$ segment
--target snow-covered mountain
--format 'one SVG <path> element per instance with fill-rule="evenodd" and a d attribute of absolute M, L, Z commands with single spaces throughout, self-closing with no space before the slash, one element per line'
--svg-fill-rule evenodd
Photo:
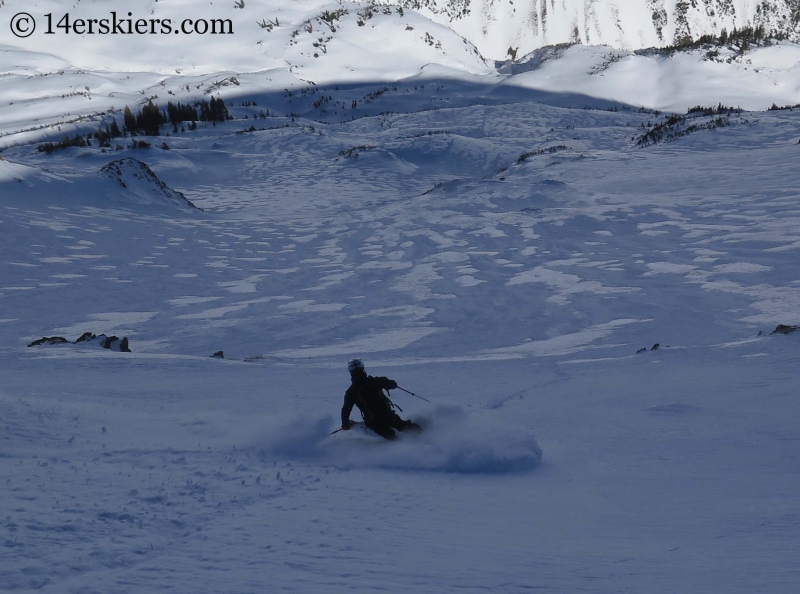
<path fill-rule="evenodd" d="M 80 146 L 45 153 L 26 143 L 3 150 L 0 171 L 0 587 L 9 592 L 136 594 L 169 590 L 178 594 L 396 592 L 616 592 L 741 594 L 793 592 L 800 546 L 797 367 L 800 333 L 769 335 L 778 324 L 800 325 L 798 111 L 701 114 L 662 129 L 674 140 L 641 146 L 634 140 L 668 119 L 583 96 L 441 78 L 375 86 L 367 83 L 254 96 L 255 107 L 226 94 L 234 120 L 177 132 L 167 125 L 151 148 Z M 428 426 L 423 434 L 388 443 L 357 429 L 332 435 L 349 380 L 345 362 L 353 356 L 434 404 L 394 391 L 403 414 Z M 86 332 L 129 338 L 130 353 L 72 344 L 27 346 L 44 336 L 73 340 Z M 323 96 L 331 107 L 356 103 L 356 120 L 332 121 L 314 105 Z M 560 63 L 578 67 L 596 51 L 573 46 Z M 158 179 L 204 209 L 179 208 Z M 543 68 L 515 76 L 544 77 L 558 61 L 546 61 Z"/>
<path fill-rule="evenodd" d="M 134 7 L 120 0 L 84 0 L 69 8 L 56 0 L 40 0 L 31 7 L 19 0 L 9 0 L 0 10 L 5 29 L 0 40 L 0 51 L 17 53 L 12 63 L 19 68 L 50 58 L 49 68 L 57 71 L 70 65 L 93 71 L 153 72 L 163 75 L 193 75 L 230 70 L 241 72 L 268 72 L 277 68 L 287 68 L 301 79 L 349 80 L 407 75 L 425 64 L 434 63 L 459 69 L 485 69 L 484 60 L 473 45 L 452 31 L 449 25 L 437 24 L 419 13 L 399 6 L 377 7 L 372 2 L 339 2 L 332 0 L 247 0 L 239 10 L 232 3 L 203 3 L 181 0 L 148 1 Z M 169 21 L 171 34 L 162 34 L 159 23 L 156 34 L 77 34 L 74 30 L 68 33 L 58 25 L 68 13 L 70 22 L 110 17 L 114 11 L 118 20 Z M 7 33 L 8 21 L 16 10 L 29 10 L 38 25 L 32 36 L 19 39 Z M 187 19 L 220 23 L 218 29 L 227 33 L 178 33 L 179 26 Z M 53 34 L 46 33 L 49 21 Z"/>
<path fill-rule="evenodd" d="M 21 40 L 6 34 L 0 43 L 0 149 L 20 143 L 62 139 L 65 133 L 91 132 L 112 113 L 118 118 L 126 105 L 134 109 L 151 99 L 162 108 L 169 102 L 188 102 L 216 96 L 231 102 L 253 100 L 270 103 L 280 116 L 298 112 L 318 121 L 344 121 L 368 115 L 375 104 L 370 97 L 389 82 L 457 79 L 490 88 L 505 85 L 539 91 L 582 94 L 638 107 L 682 111 L 694 105 L 727 104 L 755 110 L 800 103 L 800 49 L 790 41 L 742 52 L 737 47 L 699 48 L 690 52 L 641 54 L 599 45 L 544 48 L 523 58 L 522 50 L 552 39 L 530 37 L 528 46 L 502 37 L 520 25 L 514 18 L 503 25 L 497 17 L 486 30 L 469 30 L 477 13 L 470 12 L 452 20 L 421 6 L 419 12 L 404 7 L 316 0 L 278 1 L 248 0 L 240 10 L 228 4 L 203 6 L 176 0 L 164 0 L 143 5 L 134 15 L 177 21 L 185 17 L 230 19 L 235 34 L 224 36 L 180 35 L 135 35 L 129 36 L 45 34 L 45 14 L 64 14 L 64 6 L 52 0 L 41 0 L 29 9 L 40 25 L 37 33 Z M 127 5 L 119 0 L 85 0 L 69 10 L 72 20 L 99 17 L 113 10 L 123 14 Z M 327 105 L 329 94 L 316 97 L 301 111 L 298 104 L 311 91 L 345 84 L 368 85 L 339 105 Z M 517 48 L 517 63 L 498 68 L 483 54 L 504 56 L 509 44 Z M 284 101 L 267 101 L 288 92 L 301 94 L 287 112 Z M 7 17 L 24 4 L 11 0 L 0 8 Z M 636 10 L 629 6 L 618 14 L 634 23 Z M 501 35 L 494 50 L 487 44 L 493 34 Z M 582 40 L 594 43 L 608 40 L 591 35 Z M 642 46 L 660 43 L 643 35 Z M 403 102 L 395 102 L 393 110 L 404 111 Z M 720 17 L 713 26 L 730 24 Z"/>
<path fill-rule="evenodd" d="M 145 594 L 441 592 L 524 594 L 543 592 L 781 594 L 797 591 L 800 551 L 798 350 L 800 346 L 799 167 L 800 46 L 792 42 L 638 52 L 599 45 L 549 46 L 497 65 L 487 57 L 491 31 L 502 58 L 510 28 L 465 29 L 481 12 L 418 12 L 405 7 L 306 0 L 148 0 L 136 4 L 115 0 L 0 0 L 0 589 L 17 594 Z M 114 10 L 155 18 L 233 18 L 235 36 L 179 36 L 8 35 L 7 18 L 21 10 L 40 18 L 69 10 L 74 20 Z M 425 431 L 389 442 L 361 428 L 335 432 L 348 379 L 346 362 L 357 355 L 372 375 L 387 375 L 415 394 L 393 391 L 392 398 Z M 614 18 L 644 32 L 651 16 L 641 7 L 613 14 L 610 2 L 547 2 L 548 42 L 557 15 L 574 5 L 592 16 L 590 31 L 617 32 Z M 167 102 L 181 103 L 181 121 L 152 124 Z M 487 3 L 481 9 L 513 16 L 520 5 Z M 217 118 L 184 118 L 194 107 Z"/>
<path fill-rule="evenodd" d="M 30 7 L 13 0 L 0 7 L 0 20 L 6 21 L 19 9 L 29 10 L 39 26 L 31 37 L 19 39 L 4 32 L 0 44 L 0 135 L 15 134 L 14 142 L 37 139 L 51 130 L 61 137 L 60 125 L 81 121 L 153 99 L 157 103 L 195 100 L 215 94 L 225 96 L 282 92 L 316 85 L 360 82 L 383 83 L 431 73 L 482 77 L 496 72 L 475 46 L 445 25 L 439 24 L 416 12 L 396 7 L 376 7 L 369 3 L 343 3 L 315 0 L 278 1 L 248 0 L 241 10 L 230 4 L 202 4 L 177 0 L 149 2 L 135 9 L 118 0 L 85 0 L 67 10 L 59 1 L 43 0 Z M 185 19 L 230 20 L 232 35 L 137 35 L 67 34 L 53 25 L 54 35 L 46 35 L 48 13 L 55 22 L 68 11 L 71 21 L 108 18 L 111 12 L 180 23 Z"/>
<path fill-rule="evenodd" d="M 59 1 L 43 0 L 28 8 L 38 25 L 34 35 L 20 39 L 5 33 L 0 39 L 0 75 L 5 78 L 0 90 L 0 119 L 15 119 L 11 112 L 16 112 L 22 122 L 34 123 L 52 110 L 46 104 L 58 103 L 54 111 L 66 115 L 102 111 L 123 101 L 133 103 L 150 98 L 177 101 L 226 90 L 259 90 L 280 92 L 288 88 L 333 82 L 391 81 L 416 75 L 427 66 L 480 75 L 494 72 L 477 48 L 448 27 L 434 22 L 419 13 L 396 7 L 375 7 L 369 3 L 304 0 L 281 1 L 249 0 L 241 10 L 230 4 L 205 5 L 177 0 L 152 2 L 133 8 L 118 0 L 85 0 L 67 9 Z M 67 13 L 71 22 L 110 17 L 112 12 L 131 21 L 169 21 L 176 27 L 186 19 L 223 22 L 231 34 L 118 35 L 66 33 L 55 24 Z M 0 8 L 3 21 L 25 5 L 12 0 Z M 241 74 L 251 74 L 250 81 L 235 78 Z M 49 14 L 53 35 L 46 33 Z"/>
<path fill-rule="evenodd" d="M 31 6 L 18 0 L 0 2 L 0 13 L 10 16 L 20 9 L 30 11 L 40 27 L 32 37 L 17 40 L 5 31 L 0 43 L 38 49 L 74 62 L 109 64 L 136 64 L 134 69 L 189 70 L 227 63 L 235 56 L 238 70 L 268 69 L 285 63 L 301 69 L 305 59 L 348 49 L 344 55 L 349 58 L 366 50 L 402 61 L 414 55 L 438 62 L 462 61 L 458 45 L 451 42 L 452 31 L 466 40 L 468 53 L 476 47 L 484 57 L 498 60 L 524 55 L 540 47 L 565 43 L 608 46 L 626 50 L 665 46 L 734 28 L 763 26 L 766 32 L 796 38 L 800 30 L 800 0 L 371 0 L 348 2 L 341 0 L 254 0 L 200 4 L 176 0 L 146 1 L 134 8 L 117 0 L 83 0 L 68 8 L 55 0 L 40 0 Z M 188 43 L 185 35 L 138 35 L 123 39 L 114 35 L 62 35 L 56 26 L 54 35 L 43 36 L 45 14 L 54 15 L 53 25 L 68 11 L 72 19 L 102 17 L 115 10 L 122 16 L 132 11 L 132 18 L 170 18 L 175 24 L 187 17 L 232 20 L 234 35 L 195 36 L 200 43 Z M 426 44 L 439 51 L 432 53 L 425 49 Z"/>
<path fill-rule="evenodd" d="M 445 23 L 477 45 L 484 55 L 497 59 L 513 54 L 520 56 L 542 46 L 569 42 L 597 45 L 607 45 L 620 49 L 636 49 L 669 45 L 688 38 L 696 38 L 704 34 L 719 34 L 721 30 L 763 25 L 767 32 L 797 34 L 800 17 L 800 2 L 793 0 L 467 0 L 380 0 L 387 4 L 398 4 L 418 10 L 435 20 Z"/>

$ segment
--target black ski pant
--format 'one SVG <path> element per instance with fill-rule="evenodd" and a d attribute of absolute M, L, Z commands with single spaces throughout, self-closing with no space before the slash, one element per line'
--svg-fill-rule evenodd
<path fill-rule="evenodd" d="M 399 431 L 403 431 L 407 429 L 419 430 L 420 426 L 412 421 L 404 420 L 395 413 L 393 412 L 385 416 L 365 422 L 366 426 L 371 430 L 382 437 L 391 440 L 397 437 L 395 430 Z"/>

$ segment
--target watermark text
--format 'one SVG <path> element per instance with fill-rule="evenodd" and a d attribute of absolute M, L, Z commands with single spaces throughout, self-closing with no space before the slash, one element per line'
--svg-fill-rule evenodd
<path fill-rule="evenodd" d="M 186 19 L 180 20 L 152 18 L 135 18 L 132 12 L 120 13 L 113 11 L 105 18 L 72 18 L 69 13 L 61 14 L 50 13 L 43 15 L 44 20 L 40 29 L 46 35 L 72 34 L 77 35 L 203 35 L 230 35 L 235 33 L 232 19 Z M 11 30 L 14 35 L 21 38 L 29 37 L 36 29 L 37 24 L 33 16 L 27 13 L 19 13 L 11 19 Z"/>

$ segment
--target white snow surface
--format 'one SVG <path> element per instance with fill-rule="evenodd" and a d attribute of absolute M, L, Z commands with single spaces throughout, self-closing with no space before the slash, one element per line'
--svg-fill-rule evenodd
<path fill-rule="evenodd" d="M 449 26 L 475 43 L 484 54 L 496 59 L 504 59 L 512 50 L 521 55 L 543 46 L 577 42 L 587 44 L 604 45 L 627 50 L 667 46 L 685 39 L 695 39 L 708 34 L 719 35 L 721 31 L 762 26 L 768 32 L 778 32 L 797 37 L 798 31 L 797 15 L 800 8 L 795 0 L 693 0 L 689 2 L 670 0 L 520 0 L 504 2 L 489 0 L 399 0 L 406 7 L 417 7 L 430 18 Z M 380 0 L 382 4 L 396 4 L 398 0 Z"/>
<path fill-rule="evenodd" d="M 185 103 L 217 97 L 245 100 L 262 97 L 262 107 L 300 114 L 297 102 L 283 103 L 282 94 L 317 88 L 365 84 L 387 83 L 450 80 L 487 86 L 486 95 L 499 85 L 571 95 L 574 107 L 580 94 L 633 106 L 683 112 L 690 107 L 720 103 L 755 110 L 800 103 L 800 50 L 795 43 L 781 42 L 740 52 L 735 48 L 708 48 L 679 53 L 633 52 L 636 47 L 651 47 L 659 43 L 619 44 L 592 37 L 580 39 L 585 45 L 546 47 L 525 55 L 542 44 L 520 46 L 516 62 L 496 63 L 488 57 L 508 58 L 493 51 L 480 52 L 480 35 L 466 30 L 458 33 L 433 19 L 429 10 L 344 2 L 247 0 L 245 7 L 174 0 L 144 3 L 134 9 L 119 0 L 86 0 L 70 8 L 51 0 L 41 0 L 32 6 L 9 0 L 0 7 L 4 30 L 0 43 L 0 148 L 46 139 L 57 142 L 66 134 L 93 131 L 112 115 L 120 120 L 125 105 L 135 110 L 152 98 L 162 108 L 168 101 Z M 184 19 L 229 19 L 233 33 L 224 35 L 135 35 L 67 34 L 56 26 L 58 17 L 68 13 L 73 24 L 78 20 L 109 18 L 112 11 L 132 19 L 170 19 L 176 29 Z M 304 106 L 318 121 L 343 122 L 374 112 L 377 97 L 341 97 L 341 103 L 329 103 L 323 93 Z M 28 38 L 16 38 L 6 29 L 16 11 L 25 9 L 37 20 L 37 30 Z M 457 98 L 430 97 L 431 107 L 452 106 Z M 47 34 L 47 14 L 52 14 L 54 34 Z M 352 109 L 352 99 L 362 101 Z"/>
<path fill-rule="evenodd" d="M 552 52 L 537 67 L 499 74 L 453 32 L 436 24 L 447 59 L 394 49 L 381 55 L 378 22 L 420 37 L 422 51 L 439 52 L 417 28 L 431 22 L 409 10 L 375 14 L 363 27 L 341 20 L 343 59 L 300 55 L 314 46 L 286 45 L 310 12 L 337 9 L 337 5 L 297 1 L 258 15 L 281 21 L 264 53 L 183 46 L 184 58 L 166 55 L 162 40 L 68 40 L 47 49 L 2 37 L 0 205 L 0 590 L 18 593 L 478 592 L 790 593 L 800 580 L 798 347 L 800 334 L 770 335 L 777 324 L 800 325 L 798 110 L 725 114 L 723 125 L 642 147 L 635 139 L 666 117 L 644 109 L 646 72 L 662 72 L 676 93 L 650 96 L 650 105 L 740 104 L 751 109 L 794 102 L 794 44 L 756 49 L 745 62 L 712 63 L 693 53 L 664 57 L 622 54 L 597 76 L 584 67 L 607 62 L 608 48 L 577 46 Z M 234 120 L 175 133 L 167 125 L 149 149 L 83 147 L 40 153 L 39 139 L 95 130 L 104 114 L 151 97 L 161 106 L 188 83 L 178 101 L 222 96 Z M 337 433 L 349 358 L 362 357 L 370 374 L 387 376 L 431 403 L 397 390 L 391 396 L 425 431 L 389 443 L 359 428 Z M 131 354 L 74 345 L 25 346 L 44 335 L 77 339 L 84 332 L 128 337 Z M 106 91 L 60 98 L 95 76 L 108 82 Z M 189 3 L 157 2 L 146 9 L 183 15 Z M 720 68 L 731 85 L 718 94 L 706 68 Z M 214 8 L 227 15 L 269 6 L 248 0 L 244 9 Z M 81 2 L 74 10 L 91 14 L 101 3 Z M 36 11 L 57 10 L 56 2 L 39 2 Z M 0 10 L 3 19 L 18 6 L 10 0 Z M 373 45 L 354 47 L 362 31 Z"/>

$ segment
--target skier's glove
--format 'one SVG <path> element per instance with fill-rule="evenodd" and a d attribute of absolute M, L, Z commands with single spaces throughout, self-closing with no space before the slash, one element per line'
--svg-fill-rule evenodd
<path fill-rule="evenodd" d="M 398 386 L 397 382 L 393 380 L 389 380 L 388 387 L 388 389 L 396 389 Z"/>

